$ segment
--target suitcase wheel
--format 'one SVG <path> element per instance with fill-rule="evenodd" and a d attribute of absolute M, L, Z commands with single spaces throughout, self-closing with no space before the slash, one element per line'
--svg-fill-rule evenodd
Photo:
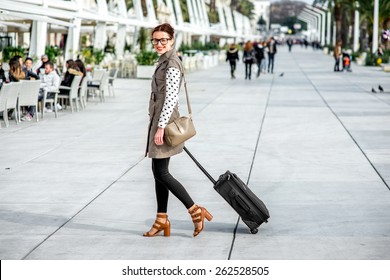
<path fill-rule="evenodd" d="M 254 229 L 252 229 L 250 230 L 252 234 L 257 234 L 258 233 L 258 229 L 256 228 Z"/>

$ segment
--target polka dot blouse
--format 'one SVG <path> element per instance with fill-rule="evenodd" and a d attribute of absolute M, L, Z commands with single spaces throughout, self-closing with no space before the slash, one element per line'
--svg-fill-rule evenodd
<path fill-rule="evenodd" d="M 163 128 L 167 125 L 170 118 L 175 107 L 179 100 L 179 89 L 181 74 L 180 70 L 173 67 L 167 68 L 166 77 L 166 95 L 165 99 L 158 123 L 158 127 Z"/>

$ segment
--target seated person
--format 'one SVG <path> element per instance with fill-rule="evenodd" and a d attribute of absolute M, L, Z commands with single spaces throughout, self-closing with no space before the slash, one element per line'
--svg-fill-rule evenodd
<path fill-rule="evenodd" d="M 61 82 L 61 86 L 71 87 L 71 85 L 75 76 L 83 76 L 83 74 L 78 67 L 76 63 L 72 60 L 68 60 L 67 62 L 66 60 L 66 66 L 67 70 L 64 77 L 63 81 Z M 60 94 L 63 95 L 69 95 L 70 90 L 68 89 L 60 89 Z"/>
<path fill-rule="evenodd" d="M 32 58 L 28 57 L 25 59 L 24 66 L 24 70 L 26 77 L 25 79 L 28 80 L 35 80 L 39 79 L 39 76 L 35 73 L 33 72 L 32 68 L 33 62 Z"/>
<path fill-rule="evenodd" d="M 11 58 L 11 59 L 9 63 L 10 68 L 9 73 L 9 78 L 10 82 L 17 82 L 21 80 L 24 80 L 26 76 L 24 70 L 23 72 L 22 66 L 20 63 L 19 58 L 15 56 L 16 57 Z"/>
<path fill-rule="evenodd" d="M 2 69 L 2 64 L 0 61 L 0 85 L 5 82 L 6 82 L 6 78 L 4 69 Z"/>
<path fill-rule="evenodd" d="M 55 93 L 54 92 L 58 91 L 58 89 L 60 85 L 60 78 L 54 69 L 54 67 L 53 63 L 49 62 L 48 61 L 45 65 L 45 74 L 41 76 L 41 82 L 39 94 L 38 98 L 38 102 L 42 100 L 44 95 L 44 92 L 47 91 L 47 98 L 53 98 L 53 97 Z M 24 120 L 30 121 L 33 117 L 35 113 L 35 106 L 30 106 L 28 114 L 24 117 L 21 119 Z"/>
<path fill-rule="evenodd" d="M 60 78 L 57 73 L 54 69 L 54 64 L 51 62 L 47 62 L 45 65 L 45 74 L 41 76 L 41 83 L 39 97 L 39 102 L 43 97 L 44 91 L 46 90 L 48 94 L 47 93 L 47 98 L 53 98 L 54 94 L 54 92 L 58 91 L 60 84 Z"/>
<path fill-rule="evenodd" d="M 37 70 L 36 73 L 39 75 L 41 72 L 42 69 L 42 72 L 44 72 L 45 66 L 46 63 L 49 62 L 49 59 L 47 55 L 45 54 L 41 56 L 41 62 L 42 62 L 40 66 Z"/>

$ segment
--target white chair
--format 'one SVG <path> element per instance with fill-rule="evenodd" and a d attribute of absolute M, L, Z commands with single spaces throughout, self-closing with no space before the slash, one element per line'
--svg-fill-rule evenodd
<path fill-rule="evenodd" d="M 87 78 L 84 78 L 80 86 L 79 91 L 79 99 L 81 106 L 81 108 L 85 110 L 86 108 L 87 89 L 88 84 L 87 86 L 88 81 Z"/>
<path fill-rule="evenodd" d="M 1 88 L 0 93 L 0 113 L 3 113 L 3 119 L 5 123 L 5 124 L 7 128 L 9 124 L 8 121 L 8 116 L 6 108 L 7 94 L 11 87 L 11 84 L 6 84 L 4 83 Z M 1 121 L 0 123 L 0 129 L 1 127 Z"/>
<path fill-rule="evenodd" d="M 57 98 L 60 99 L 68 99 L 71 109 L 72 114 L 74 111 L 73 102 L 73 100 L 76 106 L 76 110 L 79 111 L 79 107 L 78 104 L 79 100 L 78 93 L 80 82 L 82 78 L 81 76 L 75 76 L 73 79 L 71 86 L 72 87 L 60 86 L 60 89 L 65 89 L 69 90 L 69 94 L 63 94 L 59 93 Z"/>
<path fill-rule="evenodd" d="M 101 69 L 96 69 L 98 70 L 94 70 L 91 80 L 89 82 L 87 87 L 88 93 L 91 93 L 96 94 L 96 91 L 98 91 L 101 85 L 104 74 L 108 71 Z M 88 96 L 87 94 L 87 98 L 88 100 Z M 102 100 L 101 96 L 100 99 L 101 100 Z M 100 91 L 99 94 L 100 96 Z"/>
<path fill-rule="evenodd" d="M 36 109 L 34 115 L 36 119 L 37 123 L 39 121 L 38 112 L 38 99 L 41 80 L 30 80 L 28 81 L 21 81 L 20 83 L 22 84 L 19 92 L 18 107 L 18 115 L 19 123 L 21 120 L 21 106 L 35 106 Z"/>
<path fill-rule="evenodd" d="M 104 102 L 104 96 L 106 91 L 108 91 L 108 81 L 109 75 L 108 71 L 105 71 L 104 69 L 103 75 L 99 84 L 97 85 L 88 85 L 88 92 L 92 92 L 91 91 L 96 94 L 96 90 L 97 92 L 101 102 Z M 100 69 L 99 71 L 101 71 Z"/>
<path fill-rule="evenodd" d="M 117 77 L 118 73 L 118 69 L 114 68 L 112 69 L 111 69 L 109 73 L 108 84 L 108 88 L 109 96 L 115 96 L 114 86 L 113 83 Z"/>
<path fill-rule="evenodd" d="M 18 124 L 18 111 L 17 104 L 19 92 L 21 88 L 22 84 L 21 82 L 12 82 L 11 84 L 10 82 L 10 87 L 6 94 L 7 101 L 6 104 L 6 109 L 5 114 L 8 115 L 8 110 L 14 109 L 14 113 L 16 124 Z"/>
<path fill-rule="evenodd" d="M 55 115 L 55 118 L 57 118 L 58 114 L 57 103 L 59 91 L 47 92 L 45 89 L 41 103 L 41 117 L 43 120 L 46 106 L 46 104 L 49 104 L 52 111 L 54 111 Z M 49 99 L 48 97 L 48 93 L 51 93 L 55 95 L 51 95 Z"/>

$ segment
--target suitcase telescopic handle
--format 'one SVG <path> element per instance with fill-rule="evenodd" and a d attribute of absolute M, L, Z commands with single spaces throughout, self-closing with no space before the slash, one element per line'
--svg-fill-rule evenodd
<path fill-rule="evenodd" d="M 184 150 L 190 157 L 194 162 L 200 169 L 209 179 L 213 184 L 214 186 L 216 183 L 215 179 L 203 168 L 203 167 L 189 151 L 185 146 L 184 149 Z"/>

